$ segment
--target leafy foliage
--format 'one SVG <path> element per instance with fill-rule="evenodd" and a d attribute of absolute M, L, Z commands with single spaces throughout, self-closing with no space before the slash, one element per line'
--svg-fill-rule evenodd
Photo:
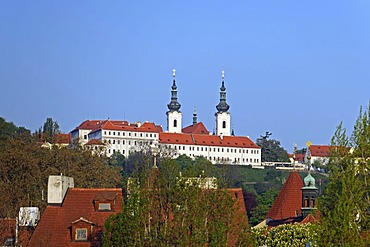
<path fill-rule="evenodd" d="M 308 223 L 303 225 L 295 223 L 296 224 L 291 224 L 281 225 L 273 228 L 268 231 L 266 227 L 257 229 L 252 229 L 251 234 L 255 246 L 289 246 L 295 247 L 306 246 L 307 242 L 312 246 L 317 246 L 318 242 L 317 241 L 317 225 Z"/>
<path fill-rule="evenodd" d="M 110 167 L 107 163 L 106 158 L 92 155 L 91 152 L 80 149 L 58 148 L 49 149 L 43 148 L 37 142 L 29 142 L 22 139 L 17 139 L 11 138 L 6 141 L 0 155 L 0 199 L 2 202 L 0 205 L 0 217 L 15 217 L 18 211 L 20 206 L 36 206 L 43 210 L 46 205 L 47 184 L 48 176 L 62 173 L 66 175 L 74 178 L 75 186 L 88 188 L 95 187 L 115 187 L 121 185 L 122 180 L 117 167 Z M 41 197 L 44 193 L 44 198 Z"/>
<path fill-rule="evenodd" d="M 272 139 L 262 138 L 258 138 L 256 144 L 261 147 L 261 158 L 262 162 L 290 162 L 288 154 L 286 150 L 279 145 L 281 145 L 279 141 Z"/>
<path fill-rule="evenodd" d="M 369 211 L 370 205 L 370 189 L 369 185 L 370 157 L 370 113 L 369 108 L 363 113 L 361 109 L 353 130 L 352 134 L 349 138 L 341 123 L 338 127 L 332 139 L 332 146 L 330 162 L 328 166 L 329 170 L 329 181 L 324 194 L 319 203 L 319 208 L 323 215 L 322 228 L 319 235 L 322 242 L 328 244 L 344 246 L 369 246 L 369 239 L 365 240 L 364 236 L 367 236 L 370 229 L 370 215 Z"/>
<path fill-rule="evenodd" d="M 178 177 L 182 166 L 174 160 L 164 159 L 159 162 L 160 173 L 156 169 L 148 171 L 143 170 L 136 178 L 137 183 L 132 183 L 128 189 L 129 193 L 121 214 L 110 217 L 105 224 L 106 231 L 103 242 L 104 246 L 202 246 L 206 245 L 213 246 L 226 246 L 231 243 L 245 245 L 247 240 L 246 231 L 246 216 L 242 215 L 232 196 L 225 190 L 203 190 L 196 184 L 190 185 L 185 177 Z"/>

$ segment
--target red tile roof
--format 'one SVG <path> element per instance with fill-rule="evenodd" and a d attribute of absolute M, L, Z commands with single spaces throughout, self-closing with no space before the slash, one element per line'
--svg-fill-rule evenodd
<path fill-rule="evenodd" d="M 329 157 L 331 151 L 334 147 L 333 146 L 319 145 L 311 145 L 309 148 L 311 156 L 328 157 Z"/>
<path fill-rule="evenodd" d="M 92 130 L 96 125 L 100 124 L 105 120 L 87 120 L 83 122 L 80 125 L 75 128 L 75 130 L 79 129 L 83 129 Z"/>
<path fill-rule="evenodd" d="M 101 130 L 107 130 L 126 131 L 147 132 L 152 132 L 157 133 L 162 132 L 162 127 L 154 124 L 155 123 L 150 122 L 146 122 L 141 125 L 139 124 L 128 124 L 127 125 L 125 121 L 117 121 L 105 120 L 100 123 L 95 125 L 94 128 L 91 129 L 91 133 Z"/>
<path fill-rule="evenodd" d="M 199 122 L 192 125 L 186 127 L 182 129 L 183 134 L 184 133 L 193 134 L 208 134 L 210 133 L 206 128 L 202 122 Z"/>
<path fill-rule="evenodd" d="M 274 202 L 267 215 L 266 214 L 266 219 L 270 218 L 274 220 L 277 220 L 299 216 L 302 204 L 302 193 L 301 189 L 304 185 L 302 180 L 300 176 L 297 171 L 293 171 L 289 176 L 282 188 L 278 196 Z"/>
<path fill-rule="evenodd" d="M 159 142 L 163 144 L 180 144 L 191 145 L 214 146 L 232 147 L 247 148 L 261 148 L 247 137 L 237 136 L 223 136 L 223 139 L 219 136 L 213 135 L 195 134 L 179 133 L 173 133 L 163 132 L 159 134 Z"/>
<path fill-rule="evenodd" d="M 69 144 L 71 140 L 71 134 L 56 134 L 55 137 L 55 143 L 60 144 Z"/>
<path fill-rule="evenodd" d="M 122 201 L 122 189 L 115 188 L 101 189 L 92 189 L 70 188 L 67 193 L 63 202 L 62 206 L 47 206 L 31 239 L 28 246 L 100 246 L 101 242 L 101 235 L 103 227 L 105 221 L 111 214 L 115 214 L 121 211 Z M 71 224 L 82 217 L 89 221 L 94 223 L 94 229 L 92 237 L 89 242 L 71 242 Z M 116 195 L 114 211 L 95 211 L 93 200 L 101 197 L 104 193 L 108 193 L 111 197 L 112 192 Z"/>
<path fill-rule="evenodd" d="M 305 153 L 301 154 L 295 154 L 295 160 L 298 161 L 303 162 L 305 157 Z M 292 158 L 293 158 L 293 154 L 289 154 L 289 157 Z"/>

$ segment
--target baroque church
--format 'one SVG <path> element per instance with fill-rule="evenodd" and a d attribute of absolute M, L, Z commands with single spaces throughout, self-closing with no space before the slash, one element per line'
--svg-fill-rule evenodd
<path fill-rule="evenodd" d="M 217 111 L 215 115 L 216 120 L 215 133 L 209 132 L 203 123 L 197 121 L 197 114 L 194 108 L 193 124 L 182 128 L 182 112 L 180 111 L 181 105 L 178 101 L 176 79 L 176 70 L 174 69 L 172 75 L 171 99 L 168 105 L 167 118 L 167 130 L 163 131 L 162 126 L 149 122 L 140 123 L 140 122 L 133 123 L 123 120 L 87 120 L 83 122 L 73 130 L 71 132 L 72 140 L 77 140 L 83 146 L 95 152 L 100 152 L 103 150 L 109 156 L 116 152 L 120 153 L 127 157 L 131 152 L 135 152 L 138 148 L 144 144 L 157 146 L 161 149 L 173 149 L 175 158 L 183 154 L 193 158 L 199 156 L 203 156 L 214 164 L 227 164 L 261 166 L 261 148 L 257 145 L 247 136 L 235 136 L 231 128 L 231 115 L 229 111 L 230 107 L 226 101 L 226 92 L 224 71 L 222 71 L 222 78 L 220 90 L 220 98 L 219 102 L 216 106 Z"/>

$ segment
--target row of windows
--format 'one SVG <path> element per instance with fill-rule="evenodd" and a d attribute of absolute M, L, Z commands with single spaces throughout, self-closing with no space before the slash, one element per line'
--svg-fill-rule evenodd
<path fill-rule="evenodd" d="M 258 163 L 260 162 L 259 159 L 255 159 L 249 158 L 251 159 L 245 158 L 234 158 L 233 162 L 239 163 L 242 161 L 244 163 L 248 162 L 253 163 Z M 228 157 L 211 157 L 211 155 L 208 159 L 211 161 L 224 162 L 232 162 L 232 161 L 233 160 Z M 199 155 L 192 154 L 189 156 L 194 157 L 195 157 Z"/>
<path fill-rule="evenodd" d="M 213 148 L 213 152 L 224 152 L 225 149 L 226 149 L 227 154 L 228 153 L 244 153 L 248 154 L 248 149 L 241 149 L 225 148 Z M 207 151 L 207 147 L 196 147 L 196 151 Z M 180 145 L 178 146 L 174 146 L 174 149 L 177 150 L 185 150 L 185 146 L 180 146 Z M 251 153 L 252 154 L 259 154 L 259 150 L 253 150 L 252 148 Z M 191 151 L 195 151 L 195 147 L 191 146 L 189 146 L 188 150 Z M 209 148 L 209 151 L 212 152 L 212 148 Z M 170 145 L 168 146 L 169 148 L 170 146 Z M 166 148 L 166 145 L 164 145 L 165 146 Z M 239 152 L 238 151 L 239 149 Z"/>
<path fill-rule="evenodd" d="M 155 134 L 151 133 L 138 133 L 134 132 L 133 135 L 135 137 L 139 136 L 140 137 L 152 137 L 156 138 L 158 136 L 154 133 Z M 112 131 L 104 131 L 104 135 L 111 135 L 115 136 L 117 133 L 117 136 L 120 136 L 122 132 L 122 136 L 125 136 L 126 134 L 126 132 Z M 128 136 L 131 136 L 131 132 L 128 132 Z"/>

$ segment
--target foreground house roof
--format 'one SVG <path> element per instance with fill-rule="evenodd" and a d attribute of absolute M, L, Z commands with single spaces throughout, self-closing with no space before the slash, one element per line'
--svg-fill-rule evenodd
<path fill-rule="evenodd" d="M 304 185 L 302 180 L 300 176 L 297 171 L 293 171 L 289 176 L 282 188 L 278 196 L 274 202 L 267 215 L 266 214 L 266 219 L 279 220 L 296 217 L 300 214 L 301 209 L 302 205 L 302 192 L 301 190 Z"/>
<path fill-rule="evenodd" d="M 47 206 L 31 239 L 28 246 L 101 246 L 101 236 L 105 220 L 111 215 L 121 211 L 122 201 L 122 189 L 115 188 L 103 189 L 95 189 L 69 188 L 61 206 Z M 82 233 L 87 234 L 86 240 L 79 240 L 77 235 L 81 234 L 81 230 L 87 229 L 87 231 Z M 104 206 L 102 211 L 99 202 Z M 109 204 L 109 208 L 106 206 Z"/>

